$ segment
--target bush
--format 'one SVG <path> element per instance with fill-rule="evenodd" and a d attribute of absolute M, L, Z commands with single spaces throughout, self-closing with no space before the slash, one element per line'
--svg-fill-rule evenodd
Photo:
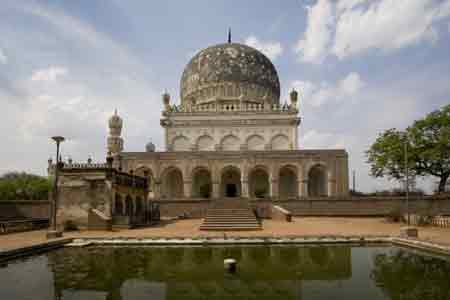
<path fill-rule="evenodd" d="M 15 172 L 7 173 L 0 177 L 0 200 L 46 200 L 49 198 L 49 194 L 51 190 L 51 182 L 48 178 L 22 172 L 23 173 Z"/>
<path fill-rule="evenodd" d="M 386 220 L 389 222 L 393 222 L 395 223 L 403 221 L 403 216 L 400 207 L 396 207 L 392 208 L 388 214 L 387 216 L 386 214 Z"/>
<path fill-rule="evenodd" d="M 76 224 L 73 220 L 66 220 L 63 225 L 64 229 L 64 231 L 76 231 L 78 230 L 78 226 Z"/>

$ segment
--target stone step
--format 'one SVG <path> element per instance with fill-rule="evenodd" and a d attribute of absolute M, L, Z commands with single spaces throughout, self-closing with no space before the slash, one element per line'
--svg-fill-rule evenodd
<path fill-rule="evenodd" d="M 234 220 L 230 220 L 212 221 L 208 221 L 208 220 L 203 223 L 204 224 L 212 224 L 210 225 L 217 224 L 231 224 L 229 225 L 238 224 L 259 224 L 259 222 L 251 220 L 246 220 L 244 221 L 240 220 L 238 221 Z"/>
<path fill-rule="evenodd" d="M 234 203 L 228 202 L 228 199 L 221 201 L 216 201 L 208 210 L 205 218 L 199 230 L 261 230 L 261 225 L 246 201 L 240 199 Z"/>

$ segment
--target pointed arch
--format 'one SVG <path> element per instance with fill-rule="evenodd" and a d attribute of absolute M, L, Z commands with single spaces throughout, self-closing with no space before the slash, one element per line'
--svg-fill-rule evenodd
<path fill-rule="evenodd" d="M 326 166 L 319 164 L 315 164 L 309 169 L 308 174 L 308 196 L 315 197 L 328 196 L 328 176 Z"/>
<path fill-rule="evenodd" d="M 200 198 L 210 198 L 212 193 L 212 181 L 211 172 L 205 167 L 198 167 L 193 170 L 192 175 L 192 193 L 193 197 Z"/>
<path fill-rule="evenodd" d="M 241 194 L 241 171 L 238 167 L 234 166 L 227 166 L 222 169 L 221 174 L 221 195 L 224 197 L 239 197 Z"/>
<path fill-rule="evenodd" d="M 236 151 L 240 150 L 240 139 L 236 136 L 232 134 L 226 136 L 222 139 L 220 144 L 223 151 Z"/>
<path fill-rule="evenodd" d="M 250 150 L 264 150 L 265 146 L 265 142 L 264 138 L 261 135 L 255 134 L 250 136 L 247 139 L 247 149 Z"/>
<path fill-rule="evenodd" d="M 173 151 L 189 151 L 190 149 L 190 142 L 188 138 L 182 135 L 179 135 L 172 140 L 172 147 Z"/>
<path fill-rule="evenodd" d="M 213 151 L 214 149 L 214 139 L 209 135 L 206 134 L 201 136 L 197 139 L 196 146 L 198 151 Z"/>
<path fill-rule="evenodd" d="M 298 171 L 296 166 L 290 165 L 285 165 L 280 168 L 279 173 L 279 177 L 278 181 L 279 187 L 279 195 L 280 199 L 284 199 L 296 197 L 298 196 Z"/>
<path fill-rule="evenodd" d="M 161 197 L 168 199 L 181 198 L 184 196 L 184 192 L 183 175 L 180 169 L 176 167 L 167 167 L 163 172 L 161 178 L 162 178 L 161 191 Z"/>
<path fill-rule="evenodd" d="M 270 196 L 270 182 L 269 173 L 266 167 L 262 166 L 256 166 L 250 171 L 248 176 L 249 180 L 249 192 L 251 197 L 260 198 L 266 198 Z"/>
<path fill-rule="evenodd" d="M 271 149 L 274 150 L 290 150 L 289 139 L 286 135 L 282 134 L 279 134 L 275 136 L 274 136 L 271 141 Z"/>

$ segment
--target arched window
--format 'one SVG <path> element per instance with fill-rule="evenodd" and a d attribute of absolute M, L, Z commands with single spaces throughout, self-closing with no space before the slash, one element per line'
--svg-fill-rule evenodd
<path fill-rule="evenodd" d="M 119 215 L 119 216 L 124 214 L 123 207 L 122 196 L 121 198 L 120 194 L 116 194 L 115 196 L 114 211 L 115 215 Z"/>
<path fill-rule="evenodd" d="M 264 150 L 265 144 L 265 142 L 263 138 L 259 135 L 251 135 L 247 140 L 247 146 L 248 150 Z"/>
<path fill-rule="evenodd" d="M 168 199 L 181 198 L 184 196 L 183 189 L 184 185 L 183 184 L 183 179 L 182 172 L 177 168 L 173 167 L 166 170 L 162 177 L 162 184 L 161 197 Z"/>
<path fill-rule="evenodd" d="M 221 146 L 223 151 L 236 151 L 240 150 L 240 142 L 239 138 L 233 135 L 228 135 L 222 139 Z"/>
<path fill-rule="evenodd" d="M 204 136 L 200 136 L 197 141 L 197 150 L 200 151 L 213 151 L 214 149 L 214 141 L 212 137 L 208 135 L 202 135 Z"/>
<path fill-rule="evenodd" d="M 316 165 L 311 168 L 308 174 L 308 195 L 312 197 L 327 196 L 328 196 L 327 181 L 327 175 L 325 167 L 321 165 Z"/>
<path fill-rule="evenodd" d="M 267 198 L 270 194 L 269 176 L 268 176 L 267 172 L 263 169 L 257 168 L 259 169 L 255 169 L 250 173 L 249 178 L 249 187 L 250 195 L 251 197 L 260 198 Z"/>
<path fill-rule="evenodd" d="M 298 193 L 298 181 L 295 168 L 286 166 L 286 167 L 281 168 L 279 174 L 279 195 L 280 199 L 285 199 L 290 198 L 297 197 Z"/>
<path fill-rule="evenodd" d="M 172 146 L 173 151 L 190 151 L 190 143 L 188 138 L 184 136 L 178 136 L 173 139 Z"/>
<path fill-rule="evenodd" d="M 222 171 L 221 180 L 221 194 L 225 197 L 239 197 L 241 194 L 241 174 L 239 169 L 235 167 L 227 167 Z"/>
<path fill-rule="evenodd" d="M 193 178 L 192 187 L 192 193 L 193 197 L 202 198 L 210 198 L 212 193 L 212 189 L 211 176 L 210 172 L 206 169 L 201 168 L 195 171 L 192 177 Z"/>
<path fill-rule="evenodd" d="M 132 201 L 133 201 L 130 195 L 127 195 L 125 201 L 125 213 L 124 215 L 128 216 L 132 216 L 133 210 L 133 205 Z"/>
<path fill-rule="evenodd" d="M 274 137 L 271 142 L 271 149 L 274 150 L 288 150 L 290 149 L 289 140 L 287 136 L 281 134 Z"/>

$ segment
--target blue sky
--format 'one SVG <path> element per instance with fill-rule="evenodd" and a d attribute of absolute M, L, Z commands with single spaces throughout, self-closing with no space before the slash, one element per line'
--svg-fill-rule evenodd
<path fill-rule="evenodd" d="M 104 160 L 108 118 L 116 107 L 124 120 L 125 150 L 139 152 L 150 139 L 163 150 L 163 132 L 159 124 L 161 108 L 161 93 L 166 88 L 178 102 L 179 82 L 184 67 L 197 51 L 208 46 L 226 41 L 228 27 L 232 28 L 233 41 L 248 44 L 261 50 L 272 59 L 278 71 L 282 88 L 282 101 L 286 100 L 287 92 L 294 87 L 301 91 L 301 111 L 300 148 L 346 148 L 350 156 L 350 170 L 356 169 L 358 189 L 368 191 L 396 185 L 369 177 L 364 152 L 382 130 L 394 127 L 402 129 L 414 120 L 450 102 L 450 0 L 402 0 L 236 1 L 118 1 L 35 1 L 3 0 L 0 5 L 0 103 L 3 113 L 0 119 L 1 139 L 0 173 L 13 170 L 24 170 L 45 175 L 47 157 L 53 155 L 54 147 L 48 137 L 61 133 L 69 139 L 63 146 L 63 157 L 70 156 L 75 160 L 84 161 L 91 155 L 96 160 Z"/>

